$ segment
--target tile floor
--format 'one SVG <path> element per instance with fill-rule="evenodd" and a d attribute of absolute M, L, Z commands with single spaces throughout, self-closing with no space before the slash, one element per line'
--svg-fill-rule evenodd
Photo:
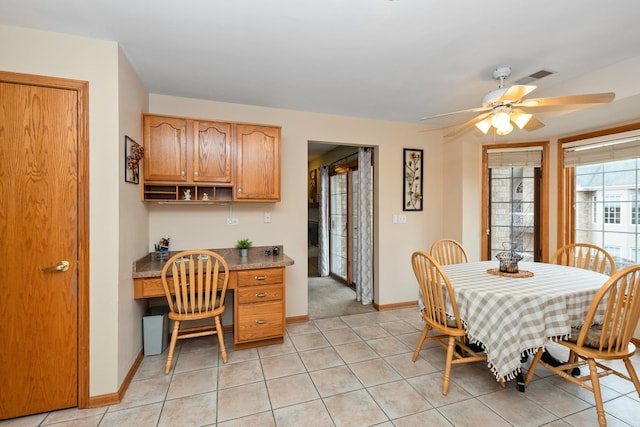
<path fill-rule="evenodd" d="M 166 353 L 158 356 L 145 357 L 121 404 L 86 410 L 69 409 L 0 422 L 0 426 L 285 426 L 506 426 L 597 426 L 596 414 L 591 394 L 541 368 L 525 393 L 520 393 L 512 381 L 503 390 L 483 363 L 454 366 L 448 396 L 441 396 L 444 351 L 439 347 L 425 347 L 416 363 L 411 362 L 412 351 L 419 337 L 422 326 L 415 309 L 400 309 L 289 324 L 284 344 L 236 352 L 232 351 L 232 334 L 226 336 L 229 351 L 227 365 L 220 362 L 215 336 L 184 341 L 176 350 L 177 359 L 169 376 L 163 373 Z M 640 400 L 631 383 L 612 376 L 602 380 L 608 426 L 640 426 Z M 640 371 L 640 355 L 636 354 L 633 364 Z"/>

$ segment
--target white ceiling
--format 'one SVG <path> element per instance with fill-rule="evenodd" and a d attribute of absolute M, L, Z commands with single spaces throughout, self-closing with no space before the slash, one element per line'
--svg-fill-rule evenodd
<path fill-rule="evenodd" d="M 596 127 L 640 119 L 640 2 L 633 0 L 538 0 L 534 2 L 491 0 L 426 1 L 422 0 L 193 0 L 0 0 L 0 23 L 115 41 L 119 43 L 150 93 L 163 94 L 279 108 L 439 126 L 453 125 L 452 117 L 422 122 L 421 117 L 481 106 L 482 95 L 498 87 L 490 75 L 495 67 L 509 65 L 514 71 L 507 84 L 544 68 L 557 73 L 540 80 L 531 98 L 612 91 L 617 94 L 615 103 L 573 113 L 539 115 L 547 127 L 535 132 L 514 131 L 508 139 L 534 139 L 592 129 Z M 457 124 L 472 117 L 454 117 Z"/>

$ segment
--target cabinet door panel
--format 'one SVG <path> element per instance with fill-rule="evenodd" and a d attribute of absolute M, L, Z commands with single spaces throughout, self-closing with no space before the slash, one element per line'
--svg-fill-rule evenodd
<path fill-rule="evenodd" d="M 237 137 L 237 159 L 236 199 L 244 200 L 280 201 L 280 128 L 264 126 L 246 125 L 238 124 L 236 129 Z"/>
<path fill-rule="evenodd" d="M 238 306 L 238 314 L 237 339 L 239 342 L 244 341 L 249 341 L 274 337 L 280 337 L 284 335 L 284 325 L 283 306 L 282 302 L 270 302 L 261 304 L 242 304 Z"/>
<path fill-rule="evenodd" d="M 186 180 L 186 119 L 154 116 L 144 116 L 144 147 L 145 151 L 143 165 L 145 181 L 161 181 L 182 182 Z"/>
<path fill-rule="evenodd" d="M 194 126 L 193 165 L 193 182 L 202 182 L 231 183 L 232 179 L 231 162 L 231 157 L 232 125 L 228 123 L 201 121 L 195 121 Z"/>

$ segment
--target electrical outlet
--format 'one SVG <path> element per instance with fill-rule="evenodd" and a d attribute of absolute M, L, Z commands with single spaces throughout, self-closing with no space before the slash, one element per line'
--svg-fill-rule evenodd
<path fill-rule="evenodd" d="M 398 216 L 398 222 L 403 224 L 407 222 L 407 218 L 405 214 L 401 214 L 399 215 Z"/>
<path fill-rule="evenodd" d="M 239 224 L 239 220 L 236 218 L 228 218 L 227 220 L 227 224 L 231 226 L 237 226 Z"/>
<path fill-rule="evenodd" d="M 271 223 L 271 212 L 264 211 L 264 223 Z"/>

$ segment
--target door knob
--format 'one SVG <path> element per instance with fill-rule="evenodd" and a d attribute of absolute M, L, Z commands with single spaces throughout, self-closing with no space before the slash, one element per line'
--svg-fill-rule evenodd
<path fill-rule="evenodd" d="M 59 261 L 55 266 L 51 266 L 42 268 L 43 273 L 44 272 L 55 271 L 65 271 L 69 270 L 70 265 L 68 261 L 64 260 L 63 261 Z"/>

